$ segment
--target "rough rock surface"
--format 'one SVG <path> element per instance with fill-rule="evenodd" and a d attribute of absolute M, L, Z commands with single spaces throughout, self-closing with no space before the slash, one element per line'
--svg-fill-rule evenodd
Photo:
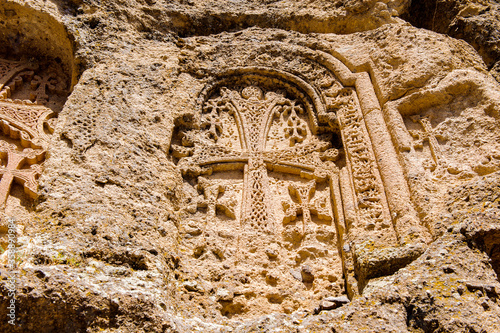
<path fill-rule="evenodd" d="M 73 1 L 0 0 L 0 145 L 1 253 L 0 332 L 500 332 L 500 85 L 494 80 L 498 28 L 497 3 L 449 1 L 442 4 L 454 10 L 428 12 L 438 2 L 374 1 L 140 1 Z M 15 325 L 8 322 L 12 277 L 15 281 Z"/>
<path fill-rule="evenodd" d="M 482 57 L 490 72 L 500 82 L 500 26 L 499 22 L 500 14 L 500 5 L 495 1 L 472 1 L 468 0 L 450 1 L 430 0 L 428 1 L 413 1 L 407 12 L 403 14 L 404 18 L 417 27 L 424 28 L 464 40 L 474 47 Z"/>

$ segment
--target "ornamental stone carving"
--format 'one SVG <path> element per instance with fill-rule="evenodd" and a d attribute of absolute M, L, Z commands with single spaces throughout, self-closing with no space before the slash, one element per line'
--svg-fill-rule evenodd
<path fill-rule="evenodd" d="M 0 170 L 1 179 L 0 184 L 0 205 L 5 206 L 14 182 L 22 185 L 27 196 L 34 200 L 37 196 L 37 180 L 41 173 L 42 165 L 46 155 L 46 150 L 54 125 L 56 113 L 60 109 L 67 94 L 67 80 L 57 64 L 44 62 L 31 62 L 0 59 L 0 124 L 1 128 L 0 147 L 0 156 L 2 163 Z"/>
<path fill-rule="evenodd" d="M 199 267 L 201 272 L 221 264 L 231 272 L 253 277 L 251 287 L 244 283 L 237 288 L 230 279 L 219 276 L 205 278 L 220 288 L 235 290 L 235 295 L 242 295 L 248 301 L 238 303 L 237 297 L 221 301 L 221 314 L 231 315 L 255 310 L 265 297 L 274 310 L 295 309 L 301 306 L 301 299 L 320 297 L 320 293 L 357 293 L 371 277 L 384 274 L 421 253 L 423 247 L 414 245 L 415 233 L 425 238 L 410 202 L 403 201 L 409 194 L 402 173 L 393 172 L 398 165 L 388 168 L 390 160 L 398 162 L 386 128 L 382 127 L 380 107 L 373 103 L 374 92 L 369 80 L 362 75 L 350 79 L 351 86 L 345 85 L 320 63 L 311 62 L 323 72 L 319 90 L 300 78 L 285 71 L 260 67 L 250 67 L 231 70 L 208 83 L 200 93 L 195 111 L 183 113 L 176 118 L 170 147 L 171 155 L 184 179 L 185 203 L 173 216 L 183 236 L 181 247 L 192 254 L 189 265 Z M 298 293 L 277 300 L 274 296 L 281 284 L 291 285 Z M 375 142 L 369 133 L 383 130 L 388 139 Z M 281 283 L 273 271 L 291 273 L 281 277 Z M 396 258 L 385 256 L 384 251 L 397 253 Z"/>
<path fill-rule="evenodd" d="M 277 288 L 285 281 L 276 281 L 271 270 L 290 272 L 286 277 L 293 286 L 313 283 L 301 271 L 326 266 L 330 273 L 316 278 L 316 282 L 339 294 L 343 291 L 341 259 L 337 250 L 337 233 L 333 210 L 334 193 L 338 192 L 338 168 L 334 163 L 340 157 L 339 148 L 332 143 L 339 134 L 337 129 L 327 124 L 318 124 L 317 114 L 310 100 L 285 82 L 280 82 L 271 76 L 253 73 L 247 75 L 233 76 L 204 90 L 206 96 L 198 111 L 190 121 L 183 123 L 179 121 L 171 145 L 172 154 L 186 181 L 186 186 L 192 186 L 198 197 L 195 209 L 186 207 L 180 220 L 200 230 L 200 241 L 193 242 L 193 232 L 185 240 L 186 245 L 192 242 L 193 254 L 199 261 L 194 265 L 211 265 L 215 260 L 242 271 L 252 269 L 257 282 L 246 292 L 255 295 L 248 297 L 258 299 L 262 290 L 271 303 L 279 307 L 282 301 L 273 298 L 272 288 Z M 232 288 L 229 282 L 219 282 L 221 288 Z M 261 273 L 264 268 L 268 273 Z"/>

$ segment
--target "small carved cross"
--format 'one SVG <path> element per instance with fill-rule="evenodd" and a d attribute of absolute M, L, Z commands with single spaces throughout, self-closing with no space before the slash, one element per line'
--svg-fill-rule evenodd
<path fill-rule="evenodd" d="M 56 92 L 60 92 L 64 89 L 65 85 L 63 81 L 62 82 L 55 72 L 50 72 L 49 74 L 43 77 L 35 75 L 31 83 L 31 89 L 33 90 L 30 94 L 30 100 L 33 102 L 37 101 L 41 103 L 46 103 L 49 97 L 47 93 L 47 90 L 52 93 Z"/>
<path fill-rule="evenodd" d="M 230 218 L 235 219 L 235 208 L 237 203 L 234 198 L 219 198 L 219 195 L 224 193 L 226 190 L 226 185 L 220 184 L 214 184 L 210 182 L 210 181 L 203 177 L 199 177 L 198 182 L 198 189 L 203 191 L 204 199 L 198 202 L 198 207 L 207 208 L 207 218 L 212 220 L 215 219 L 217 211 L 222 211 L 226 216 Z"/>
<path fill-rule="evenodd" d="M 285 215 L 283 222 L 285 224 L 295 220 L 298 215 L 303 215 L 303 231 L 304 233 L 306 223 L 312 222 L 311 215 L 315 215 L 319 218 L 327 221 L 331 221 L 330 213 L 327 205 L 312 201 L 315 193 L 316 185 L 316 180 L 312 180 L 305 184 L 290 183 L 288 188 L 291 198 L 295 199 L 296 202 L 282 202 L 282 204 Z"/>
<path fill-rule="evenodd" d="M 29 148 L 25 149 L 21 152 L 16 151 L 15 145 L 4 144 L 0 146 L 0 158 L 3 160 L 7 159 L 7 165 L 4 167 L 0 167 L 0 173 L 1 177 L 0 186 L 0 205 L 5 205 L 7 199 L 11 189 L 12 183 L 15 180 L 23 184 L 26 195 L 27 194 L 32 198 L 36 198 L 37 186 L 37 179 L 41 173 L 41 166 L 35 163 L 41 160 L 43 152 L 34 150 Z M 27 161 L 31 165 L 31 169 L 21 169 Z"/>
<path fill-rule="evenodd" d="M 203 115 L 201 121 L 201 129 L 208 129 L 208 133 L 209 138 L 217 142 L 219 137 L 222 132 L 222 122 L 219 115 L 216 107 L 212 107 L 210 112 Z"/>
<path fill-rule="evenodd" d="M 443 165 L 444 159 L 438 142 L 430 121 L 429 117 L 423 117 L 419 115 L 415 115 L 411 117 L 412 121 L 418 123 L 422 126 L 423 130 L 410 130 L 409 132 L 415 140 L 414 145 L 415 148 L 423 148 L 423 143 L 427 141 L 428 142 L 432 157 L 434 160 L 435 165 L 430 167 L 433 171 L 436 166 Z"/>

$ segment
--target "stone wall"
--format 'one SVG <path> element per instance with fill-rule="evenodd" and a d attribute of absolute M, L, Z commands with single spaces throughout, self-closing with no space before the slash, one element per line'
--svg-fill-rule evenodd
<path fill-rule="evenodd" d="M 487 3 L 379 1 L 131 1 L 0 1 L 0 140 L 1 268 L 0 327 L 3 332 L 314 332 L 500 332 L 500 87 L 494 76 L 497 57 L 492 43 L 472 42 L 467 26 L 456 21 L 485 13 L 469 8 L 487 7 L 492 16 L 497 5 Z M 487 33 L 477 35 L 487 40 L 497 32 L 494 19 Z M 441 11 L 430 12 L 429 8 L 448 8 L 446 22 Z M 9 304 L 15 304 L 15 319 L 9 318 Z"/>

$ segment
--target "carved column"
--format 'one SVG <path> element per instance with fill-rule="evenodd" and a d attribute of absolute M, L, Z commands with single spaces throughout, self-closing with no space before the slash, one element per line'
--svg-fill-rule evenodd
<path fill-rule="evenodd" d="M 356 88 L 360 102 L 366 126 L 372 142 L 373 148 L 382 179 L 386 188 L 386 194 L 393 221 L 401 244 L 410 244 L 427 240 L 429 236 L 427 230 L 421 225 L 411 201 L 409 189 L 406 181 L 388 130 L 379 104 L 369 77 L 368 73 L 359 73 L 356 82 Z"/>

